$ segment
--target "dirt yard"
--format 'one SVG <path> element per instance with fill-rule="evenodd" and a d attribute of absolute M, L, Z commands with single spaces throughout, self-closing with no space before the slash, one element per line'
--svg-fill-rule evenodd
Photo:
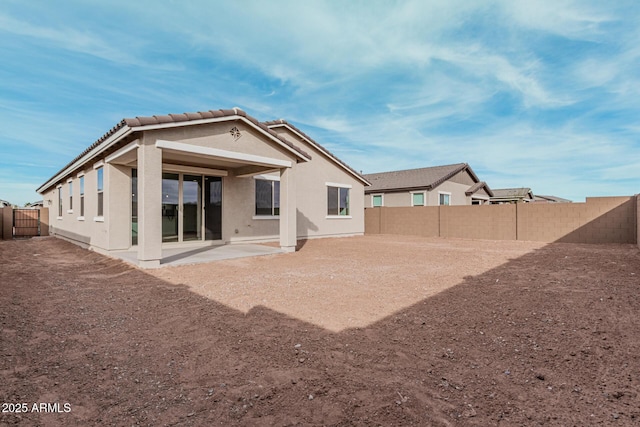
<path fill-rule="evenodd" d="M 0 242 L 0 425 L 84 426 L 89 425 L 147 426 L 270 425 L 460 426 L 601 425 L 628 426 L 640 424 L 640 252 L 637 247 L 434 239 L 382 236 L 309 241 L 296 253 L 144 271 L 53 238 Z"/>

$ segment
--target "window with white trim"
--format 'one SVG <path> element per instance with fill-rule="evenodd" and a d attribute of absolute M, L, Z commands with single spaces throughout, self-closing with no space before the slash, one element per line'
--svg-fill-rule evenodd
<path fill-rule="evenodd" d="M 63 205 L 62 186 L 59 186 L 58 189 L 58 217 L 62 218 Z"/>
<path fill-rule="evenodd" d="M 103 167 L 96 168 L 97 180 L 97 216 L 102 218 L 104 209 L 104 201 L 103 196 L 104 182 Z"/>
<path fill-rule="evenodd" d="M 328 207 L 327 216 L 349 216 L 350 209 L 349 208 L 349 188 L 341 187 L 327 186 L 328 192 L 327 191 L 328 202 Z"/>
<path fill-rule="evenodd" d="M 414 206 L 425 206 L 425 193 L 423 192 L 414 192 L 416 193 L 411 193 L 411 205 Z"/>
<path fill-rule="evenodd" d="M 70 180 L 68 181 L 69 187 L 69 212 L 72 212 L 73 208 L 73 184 L 72 180 Z"/>
<path fill-rule="evenodd" d="M 439 192 L 439 205 L 450 205 L 450 203 L 451 193 Z"/>
<path fill-rule="evenodd" d="M 280 200 L 280 182 L 275 180 L 255 179 L 255 216 L 279 216 Z"/>
<path fill-rule="evenodd" d="M 383 195 L 381 194 L 375 194 L 373 195 L 372 196 L 372 207 L 379 207 L 383 206 Z"/>
<path fill-rule="evenodd" d="M 79 180 L 80 200 L 80 217 L 84 217 L 84 176 L 80 176 Z"/>

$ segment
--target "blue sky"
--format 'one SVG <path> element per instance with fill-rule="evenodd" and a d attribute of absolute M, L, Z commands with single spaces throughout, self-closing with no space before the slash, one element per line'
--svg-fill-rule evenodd
<path fill-rule="evenodd" d="M 239 107 L 260 120 L 287 119 L 354 168 L 365 173 L 467 162 L 491 188 L 531 187 L 534 192 L 584 201 L 585 196 L 630 195 L 640 192 L 640 9 L 638 1 L 456 1 L 186 1 L 46 1 L 2 0 L 0 12 L 0 198 L 20 205 L 40 198 L 34 190 L 124 117 L 129 117 Z"/>

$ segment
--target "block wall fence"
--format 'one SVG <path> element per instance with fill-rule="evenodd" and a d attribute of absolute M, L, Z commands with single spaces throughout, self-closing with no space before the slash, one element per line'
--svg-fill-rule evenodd
<path fill-rule="evenodd" d="M 0 210 L 0 240 L 9 240 L 13 239 L 13 208 L 9 207 L 2 207 Z M 49 217 L 48 208 L 40 208 L 40 236 L 49 236 Z M 38 211 L 33 210 L 35 219 L 36 218 L 35 213 Z"/>
<path fill-rule="evenodd" d="M 447 237 L 494 240 L 522 240 L 548 242 L 587 243 L 628 243 L 640 245 L 640 230 L 637 224 L 638 213 L 640 209 L 640 196 L 628 197 L 597 197 L 587 198 L 585 203 L 564 203 L 552 204 L 542 203 L 464 206 L 390 207 L 367 208 L 365 212 L 365 234 L 394 234 L 430 237 Z"/>

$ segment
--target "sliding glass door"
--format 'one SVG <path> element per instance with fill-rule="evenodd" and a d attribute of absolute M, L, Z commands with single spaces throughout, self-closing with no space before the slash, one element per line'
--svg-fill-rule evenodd
<path fill-rule="evenodd" d="M 205 216 L 205 240 L 220 240 L 222 237 L 222 178 L 219 177 L 205 176 L 204 179 L 205 184 L 204 193 L 205 200 L 204 204 Z"/>
<path fill-rule="evenodd" d="M 179 210 L 180 204 L 179 199 L 180 185 L 179 174 L 171 173 L 162 173 L 162 242 L 179 242 Z"/>

